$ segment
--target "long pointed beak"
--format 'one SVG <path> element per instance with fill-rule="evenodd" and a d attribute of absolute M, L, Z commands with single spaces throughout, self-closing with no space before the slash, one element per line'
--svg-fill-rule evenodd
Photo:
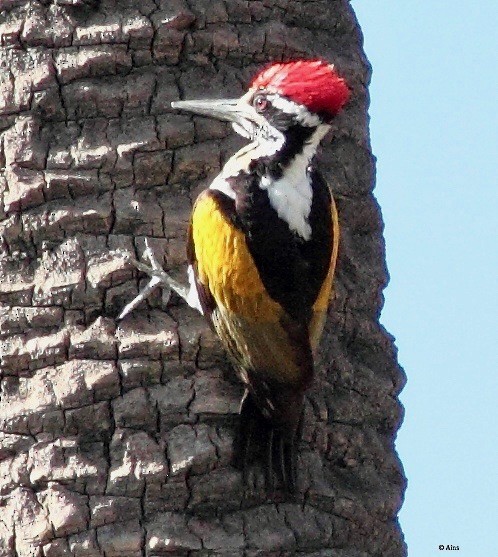
<path fill-rule="evenodd" d="M 226 121 L 233 122 L 239 122 L 240 118 L 247 117 L 247 113 L 243 109 L 240 103 L 240 98 L 234 99 L 199 100 L 176 101 L 171 103 L 172 108 L 179 109 L 185 111 Z"/>
<path fill-rule="evenodd" d="M 232 99 L 198 100 L 175 101 L 171 103 L 172 108 L 177 109 L 220 120 L 231 122 L 235 131 L 248 139 L 252 139 L 255 135 L 257 124 L 256 120 L 257 114 L 251 106 L 246 101 L 243 97 Z"/>

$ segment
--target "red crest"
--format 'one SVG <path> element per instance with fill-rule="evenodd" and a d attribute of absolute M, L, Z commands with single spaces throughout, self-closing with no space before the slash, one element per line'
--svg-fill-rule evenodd
<path fill-rule="evenodd" d="M 272 93 L 277 93 L 305 106 L 312 112 L 333 115 L 337 114 L 350 98 L 350 90 L 345 80 L 338 75 L 332 64 L 322 60 L 300 60 L 290 62 L 273 64 L 262 71 L 252 80 L 251 88 L 264 89 Z"/>

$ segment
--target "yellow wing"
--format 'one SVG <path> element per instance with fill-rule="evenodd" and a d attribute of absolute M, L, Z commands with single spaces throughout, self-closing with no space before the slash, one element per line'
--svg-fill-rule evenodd
<path fill-rule="evenodd" d="M 236 226 L 217 195 L 212 190 L 207 190 L 199 196 L 194 208 L 191 222 L 189 256 L 199 288 L 206 291 L 200 299 L 212 298 L 213 306 L 209 312 L 212 323 L 224 346 L 238 366 L 244 381 L 249 384 L 251 371 L 263 376 L 271 382 L 291 384 L 305 389 L 311 380 L 313 371 L 313 359 L 310 346 L 315 347 L 322 331 L 330 294 L 337 251 L 337 224 L 334 225 L 334 246 L 329 270 L 313 307 L 313 316 L 310 324 L 299 324 L 286 313 L 282 306 L 268 295 L 247 245 L 244 233 Z M 337 214 L 334 207 L 333 223 L 337 221 Z"/>
<path fill-rule="evenodd" d="M 331 200 L 332 240 L 332 251 L 329 269 L 327 275 L 316 300 L 313 306 L 313 313 L 309 329 L 310 341 L 313 353 L 316 352 L 323 330 L 332 293 L 334 277 L 338 254 L 340 233 L 337 208 L 333 197 L 331 193 Z"/>

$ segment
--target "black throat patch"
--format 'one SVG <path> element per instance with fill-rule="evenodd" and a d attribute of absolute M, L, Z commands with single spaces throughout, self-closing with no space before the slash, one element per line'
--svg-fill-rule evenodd
<path fill-rule="evenodd" d="M 294 124 L 283 131 L 285 138 L 285 142 L 278 152 L 268 156 L 264 156 L 251 162 L 249 169 L 251 173 L 254 173 L 260 176 L 266 175 L 272 179 L 276 180 L 281 178 L 284 174 L 285 170 L 291 163 L 303 150 L 306 143 L 312 136 L 316 128 L 306 127 L 298 124 Z"/>

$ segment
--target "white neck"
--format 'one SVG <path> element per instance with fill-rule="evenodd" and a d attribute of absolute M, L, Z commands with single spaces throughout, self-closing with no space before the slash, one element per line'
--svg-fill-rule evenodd
<path fill-rule="evenodd" d="M 311 236 L 311 227 L 308 220 L 311 211 L 312 199 L 312 191 L 309 173 L 309 165 L 319 144 L 329 129 L 328 125 L 323 124 L 318 126 L 309 140 L 305 143 L 301 152 L 295 156 L 285 168 L 284 174 L 281 178 L 275 179 L 268 175 L 263 176 L 260 184 L 261 188 L 267 190 L 270 203 L 280 218 L 289 224 L 289 228 L 305 240 L 309 240 Z M 281 137 L 275 135 L 271 141 L 254 141 L 241 149 L 228 160 L 222 171 L 209 187 L 213 189 L 217 189 L 235 200 L 235 193 L 226 179 L 238 174 L 242 171 L 248 172 L 250 163 L 256 159 L 275 155 L 282 147 L 286 137 L 278 131 Z"/>
<path fill-rule="evenodd" d="M 329 129 L 325 124 L 317 128 L 309 141 L 305 143 L 302 152 L 295 156 L 286 168 L 283 176 L 275 181 L 269 176 L 264 176 L 261 181 L 261 187 L 267 190 L 270 202 L 280 218 L 288 223 L 289 228 L 305 240 L 309 240 L 311 236 L 311 227 L 309 223 L 313 194 L 310 181 L 309 166 L 319 144 Z"/>

